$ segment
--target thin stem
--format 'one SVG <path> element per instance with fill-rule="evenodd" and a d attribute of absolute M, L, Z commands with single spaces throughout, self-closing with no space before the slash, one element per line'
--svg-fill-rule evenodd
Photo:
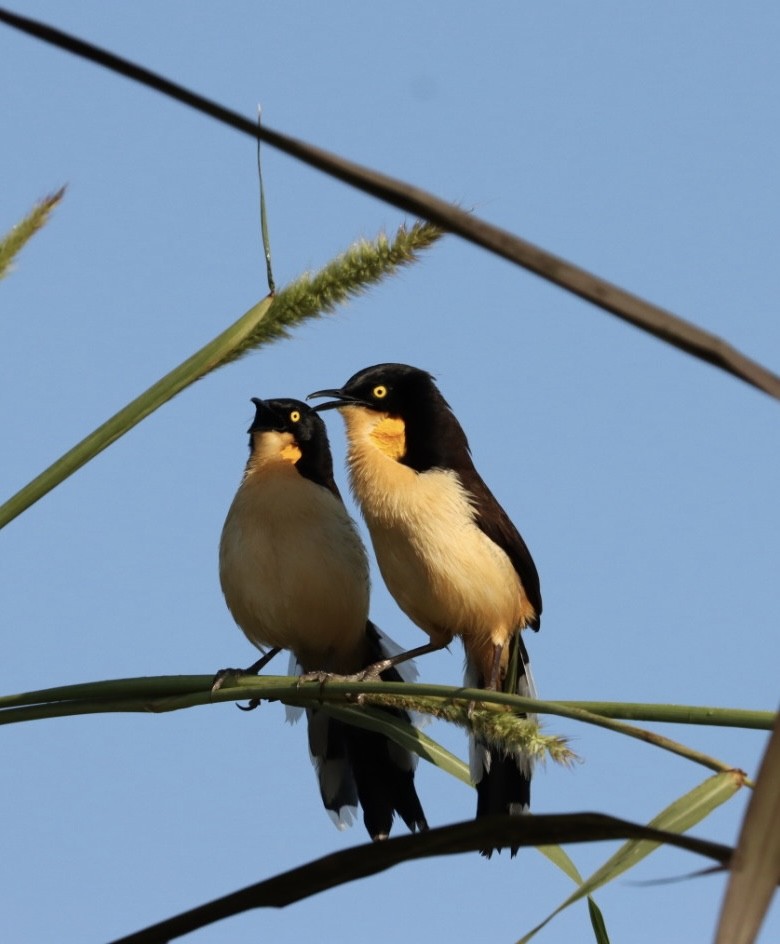
<path fill-rule="evenodd" d="M 382 682 L 347 683 L 330 680 L 323 690 L 323 698 L 330 700 L 338 696 L 345 700 L 360 694 L 401 695 L 414 698 L 429 697 L 468 702 L 472 700 L 511 707 L 517 710 L 566 715 L 567 709 L 576 709 L 607 718 L 656 722 L 716 726 L 770 731 L 777 715 L 774 711 L 718 707 L 601 701 L 535 700 L 505 693 L 440 685 Z M 74 699 L 111 701 L 149 698 L 150 703 L 176 696 L 194 696 L 193 704 L 206 704 L 212 701 L 229 701 L 260 696 L 266 699 L 280 699 L 290 694 L 292 689 L 305 700 L 313 700 L 312 692 L 321 688 L 310 684 L 298 685 L 297 677 L 264 675 L 259 677 L 237 676 L 233 684 L 217 693 L 211 693 L 212 675 L 181 675 L 109 680 L 56 687 L 0 697 L 0 719 L 4 709 L 69 701 Z M 156 710 L 139 705 L 134 710 Z"/>
<path fill-rule="evenodd" d="M 270 296 L 275 294 L 275 284 L 273 276 L 271 250 L 267 219 L 267 204 L 265 195 L 261 156 L 262 137 L 261 132 L 261 125 L 262 109 L 258 106 L 257 124 L 258 128 L 257 141 L 257 165 L 259 182 L 260 214 L 262 241 L 266 265 L 267 282 Z"/>
<path fill-rule="evenodd" d="M 729 771 L 732 766 L 663 736 L 571 704 L 533 699 L 504 693 L 436 685 L 378 682 L 337 682 L 300 684 L 296 678 L 267 676 L 257 678 L 242 676 L 240 683 L 212 692 L 212 675 L 121 680 L 63 687 L 0 698 L 0 724 L 87 713 L 122 711 L 163 712 L 212 703 L 257 698 L 300 704 L 311 702 L 340 704 L 362 694 L 369 704 L 391 704 L 394 696 L 403 696 L 405 703 L 425 712 L 426 700 L 500 706 L 518 711 L 555 715 L 605 728 L 649 743 L 717 771 Z M 719 709 L 664 705 L 660 706 L 629 704 L 628 713 L 634 717 L 640 711 L 647 720 L 681 723 L 727 723 L 735 727 L 742 717 L 750 728 L 771 728 L 775 716 L 773 712 L 743 712 L 737 709 Z M 592 703 L 614 716 L 620 709 L 619 703 Z"/>

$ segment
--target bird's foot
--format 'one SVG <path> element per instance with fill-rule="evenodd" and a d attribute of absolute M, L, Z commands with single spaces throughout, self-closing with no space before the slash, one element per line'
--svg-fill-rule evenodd
<path fill-rule="evenodd" d="M 278 647 L 274 647 L 263 653 L 257 661 L 247 668 L 227 668 L 219 670 L 214 677 L 211 690 L 215 692 L 221 688 L 227 679 L 234 679 L 238 676 L 243 675 L 258 675 L 263 668 L 281 651 Z"/>
<path fill-rule="evenodd" d="M 222 688 L 226 681 L 233 680 L 239 676 L 245 674 L 245 670 L 237 668 L 223 668 L 216 673 L 212 682 L 211 691 L 215 692 Z"/>
<path fill-rule="evenodd" d="M 243 705 L 236 703 L 236 706 L 241 710 L 246 712 L 254 710 L 260 706 L 261 700 L 260 698 L 253 698 L 246 704 L 248 705 Z"/>
<path fill-rule="evenodd" d="M 380 681 L 382 673 L 396 664 L 392 659 L 385 659 L 376 662 L 368 666 L 353 676 L 354 681 Z"/>
<path fill-rule="evenodd" d="M 298 684 L 315 681 L 323 684 L 327 682 L 339 682 L 348 683 L 379 680 L 381 673 L 389 667 L 386 663 L 390 660 L 383 660 L 355 673 L 346 674 L 318 671 L 306 672 L 298 677 Z"/>
<path fill-rule="evenodd" d="M 387 659 L 379 661 L 355 673 L 343 674 L 320 671 L 313 671 L 302 674 L 298 679 L 298 684 L 316 681 L 322 686 L 328 682 L 357 683 L 368 681 L 379 681 L 383 671 L 392 666 L 392 660 Z M 348 695 L 347 699 L 363 705 L 364 697 L 362 693 L 355 695 Z"/>
<path fill-rule="evenodd" d="M 298 677 L 296 685 L 300 685 L 309 682 L 319 682 L 321 685 L 328 681 L 343 681 L 349 677 L 334 673 L 322 671 L 311 671 L 302 674 Z"/>
<path fill-rule="evenodd" d="M 227 668 L 221 669 L 215 674 L 211 688 L 213 694 L 222 688 L 226 681 L 234 681 L 237 677 L 249 674 L 253 674 L 251 669 L 231 668 Z M 245 707 L 237 703 L 237 707 L 243 711 L 251 711 L 260 706 L 261 698 L 252 698 Z"/>
<path fill-rule="evenodd" d="M 309 682 L 318 682 L 320 687 L 319 692 L 320 700 L 322 696 L 322 691 L 325 685 L 329 681 L 336 681 L 336 682 L 348 680 L 347 676 L 342 675 L 335 673 L 323 671 L 311 671 L 300 674 L 295 685 L 299 686 Z"/>
<path fill-rule="evenodd" d="M 263 653 L 257 661 L 252 663 L 248 669 L 220 669 L 214 677 L 214 681 L 211 684 L 211 692 L 217 692 L 224 685 L 226 681 L 235 681 L 239 675 L 258 675 L 261 669 L 265 668 L 271 660 L 276 655 L 281 651 L 277 645 L 273 648 Z M 243 711 L 253 711 L 260 703 L 260 698 L 253 698 L 246 707 L 242 705 L 237 706 Z"/>

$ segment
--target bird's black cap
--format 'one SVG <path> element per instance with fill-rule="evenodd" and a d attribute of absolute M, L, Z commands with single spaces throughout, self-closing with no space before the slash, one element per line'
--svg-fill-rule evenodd
<path fill-rule="evenodd" d="M 431 398 L 443 404 L 443 399 L 435 385 L 433 376 L 424 370 L 408 365 L 396 363 L 384 363 L 365 368 L 352 376 L 342 388 L 320 390 L 308 395 L 307 399 L 330 397 L 335 398 L 314 407 L 316 412 L 352 405 L 357 405 L 383 412 L 403 415 Z"/>
<path fill-rule="evenodd" d="M 318 435 L 327 436 L 326 431 L 321 419 L 312 408 L 302 401 L 290 398 L 262 399 L 254 397 L 252 401 L 256 408 L 256 413 L 248 433 L 268 431 L 291 432 L 299 442 L 309 440 Z"/>

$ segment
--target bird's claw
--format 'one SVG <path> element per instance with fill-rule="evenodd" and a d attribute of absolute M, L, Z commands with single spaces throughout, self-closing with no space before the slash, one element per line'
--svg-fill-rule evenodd
<path fill-rule="evenodd" d="M 243 674 L 244 670 L 235 668 L 223 668 L 216 673 L 213 680 L 211 688 L 212 693 L 218 691 L 228 679 L 236 677 Z"/>
<path fill-rule="evenodd" d="M 354 681 L 381 681 L 381 674 L 393 665 L 392 660 L 387 659 L 376 662 L 355 674 Z"/>
<path fill-rule="evenodd" d="M 254 710 L 259 707 L 262 699 L 256 698 L 250 700 L 246 706 L 236 703 L 236 707 L 237 707 L 241 710 L 246 712 Z"/>
<path fill-rule="evenodd" d="M 392 665 L 391 660 L 381 660 L 355 673 L 349 674 L 342 674 L 320 671 L 307 672 L 298 677 L 297 685 L 309 682 L 319 682 L 321 687 L 328 682 L 357 683 L 381 680 L 381 673 Z M 363 705 L 365 698 L 364 693 L 350 694 L 346 696 L 347 700 L 352 701 L 359 705 Z"/>
<path fill-rule="evenodd" d="M 319 682 L 321 685 L 328 681 L 341 681 L 346 677 L 337 674 L 323 671 L 311 671 L 301 674 L 298 678 L 296 684 L 299 685 L 309 682 Z"/>
<path fill-rule="evenodd" d="M 220 670 L 215 674 L 211 689 L 212 694 L 221 689 L 226 681 L 248 674 L 247 669 L 235 668 L 225 668 Z M 243 711 L 250 711 L 255 709 L 260 706 L 261 698 L 252 698 L 245 707 L 237 703 L 238 708 Z"/>

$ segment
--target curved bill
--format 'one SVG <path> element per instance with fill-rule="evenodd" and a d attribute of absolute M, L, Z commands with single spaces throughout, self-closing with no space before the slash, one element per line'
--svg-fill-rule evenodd
<path fill-rule="evenodd" d="M 361 400 L 346 393 L 340 389 L 324 389 L 309 394 L 306 398 L 308 400 L 319 397 L 333 397 L 334 399 L 317 405 L 312 408 L 315 412 L 320 412 L 362 402 Z"/>

